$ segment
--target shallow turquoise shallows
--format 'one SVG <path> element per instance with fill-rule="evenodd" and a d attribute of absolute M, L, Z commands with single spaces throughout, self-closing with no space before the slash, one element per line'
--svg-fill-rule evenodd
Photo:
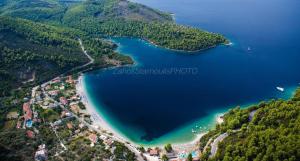
<path fill-rule="evenodd" d="M 84 83 L 90 102 L 96 106 L 98 111 L 111 126 L 133 142 L 147 146 L 160 145 L 167 143 L 178 143 L 191 141 L 197 134 L 213 127 L 217 115 L 226 111 L 238 105 L 245 106 L 274 98 L 288 99 L 292 96 L 293 92 L 300 82 L 300 20 L 300 1 L 296 0 L 216 0 L 140 0 L 138 1 L 155 8 L 174 13 L 177 23 L 188 25 L 223 34 L 233 42 L 232 47 L 220 46 L 209 50 L 191 54 L 186 52 L 177 52 L 160 48 L 138 39 L 122 38 L 113 39 L 119 46 L 118 50 L 133 57 L 136 62 L 135 66 L 93 71 L 84 75 Z M 286 90 L 282 92 L 275 88 L 282 87 Z"/>

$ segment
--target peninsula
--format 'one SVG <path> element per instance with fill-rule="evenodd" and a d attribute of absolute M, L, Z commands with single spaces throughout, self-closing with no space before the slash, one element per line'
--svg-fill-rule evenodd
<path fill-rule="evenodd" d="M 190 51 L 202 50 L 214 47 L 220 44 L 224 44 L 228 42 L 222 35 L 201 30 L 196 28 L 178 25 L 173 21 L 171 14 L 162 12 L 143 5 L 125 0 L 98 0 L 76 1 L 58 1 L 44 0 L 36 1 L 24 0 L 20 1 L 14 0 L 6 0 L 8 1 L 3 1 L 0 7 L 0 14 L 2 15 L 16 17 L 49 24 L 53 25 L 70 27 L 78 29 L 88 33 L 88 34 L 100 37 L 121 36 L 141 38 L 160 46 L 171 49 Z"/>

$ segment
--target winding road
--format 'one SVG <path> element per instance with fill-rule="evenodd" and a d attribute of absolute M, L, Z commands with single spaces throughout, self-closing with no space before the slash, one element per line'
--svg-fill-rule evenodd
<path fill-rule="evenodd" d="M 212 144 L 211 145 L 210 158 L 214 157 L 217 152 L 218 148 L 218 144 L 225 139 L 228 135 L 227 131 L 226 133 L 224 133 L 220 135 L 215 139 L 214 140 Z M 249 117 L 249 122 L 252 121 L 253 118 L 257 110 L 254 110 L 250 112 Z M 204 149 L 205 151 L 207 147 L 208 147 L 212 140 L 210 139 Z M 241 130 L 242 129 L 236 129 L 238 130 L 233 130 L 233 132 L 237 132 Z"/>
<path fill-rule="evenodd" d="M 87 57 L 90 61 L 87 63 L 83 65 L 78 67 L 79 68 L 84 67 L 93 63 L 94 63 L 94 59 L 88 54 L 84 47 L 81 39 L 79 37 L 78 41 L 82 51 L 83 51 L 83 52 Z"/>
<path fill-rule="evenodd" d="M 228 135 L 228 133 L 224 133 L 220 135 L 213 141 L 213 142 L 211 146 L 211 153 L 209 157 L 211 157 L 215 156 L 216 153 L 218 149 L 218 146 L 219 142 L 223 141 Z"/>

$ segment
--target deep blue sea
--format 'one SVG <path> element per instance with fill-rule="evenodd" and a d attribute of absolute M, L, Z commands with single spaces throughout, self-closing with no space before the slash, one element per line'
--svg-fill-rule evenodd
<path fill-rule="evenodd" d="M 190 131 L 202 132 L 213 127 L 216 114 L 225 112 L 229 109 L 239 105 L 244 106 L 275 98 L 287 99 L 292 96 L 293 92 L 300 82 L 300 0 L 294 0 L 162 0 L 136 0 L 141 3 L 160 10 L 174 13 L 177 23 L 191 26 L 222 34 L 232 41 L 233 47 L 219 46 L 213 49 L 192 54 L 181 52 L 177 52 L 160 48 L 138 39 L 120 38 L 113 39 L 119 46 L 118 51 L 133 57 L 136 63 L 134 66 L 94 71 L 84 75 L 84 81 L 89 100 L 96 106 L 99 112 L 113 127 L 133 142 L 146 145 L 153 145 L 169 143 L 185 142 L 192 140 L 196 135 Z M 281 92 L 275 88 L 279 86 L 284 87 L 285 91 Z"/>

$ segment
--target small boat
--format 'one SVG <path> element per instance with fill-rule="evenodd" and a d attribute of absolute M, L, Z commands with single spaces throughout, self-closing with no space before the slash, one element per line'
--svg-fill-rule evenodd
<path fill-rule="evenodd" d="M 251 51 L 251 48 L 249 47 L 246 49 L 249 51 Z"/>
<path fill-rule="evenodd" d="M 282 87 L 276 87 L 276 89 L 282 92 L 284 91 L 284 88 Z"/>

